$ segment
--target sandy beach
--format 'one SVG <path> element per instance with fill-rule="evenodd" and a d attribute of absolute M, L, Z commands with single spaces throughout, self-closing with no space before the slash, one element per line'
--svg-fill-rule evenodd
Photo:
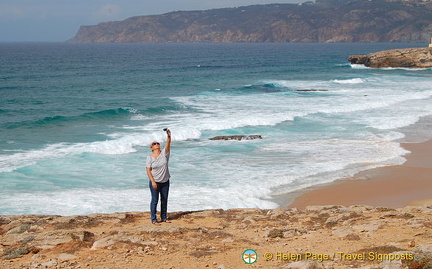
<path fill-rule="evenodd" d="M 288 206 L 296 208 L 304 208 L 310 205 L 365 205 L 397 208 L 409 205 L 419 205 L 423 204 L 428 205 L 432 204 L 432 140 L 421 143 L 406 143 L 401 145 L 410 152 L 404 156 L 407 160 L 404 164 L 373 169 L 361 172 L 357 174 L 352 178 L 340 180 L 329 185 L 315 187 L 305 191 Z"/>

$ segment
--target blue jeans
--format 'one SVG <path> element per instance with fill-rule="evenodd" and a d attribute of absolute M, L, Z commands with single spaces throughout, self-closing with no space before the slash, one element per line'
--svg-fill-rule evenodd
<path fill-rule="evenodd" d="M 168 197 L 170 182 L 168 181 L 164 183 L 156 183 L 157 185 L 157 190 L 156 190 L 152 187 L 152 183 L 149 179 L 149 187 L 151 192 L 151 196 L 152 196 L 150 204 L 151 220 L 152 222 L 156 222 L 157 220 L 156 216 L 158 200 L 159 200 L 159 195 L 160 193 L 161 203 L 161 220 L 164 221 L 167 219 L 167 207 Z"/>

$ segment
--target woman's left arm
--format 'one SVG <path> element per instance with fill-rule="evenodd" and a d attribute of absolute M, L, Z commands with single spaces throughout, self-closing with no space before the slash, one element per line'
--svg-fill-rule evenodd
<path fill-rule="evenodd" d="M 170 152 L 171 138 L 171 131 L 169 129 L 166 131 L 167 135 L 167 143 L 165 149 L 166 153 L 169 153 Z"/>

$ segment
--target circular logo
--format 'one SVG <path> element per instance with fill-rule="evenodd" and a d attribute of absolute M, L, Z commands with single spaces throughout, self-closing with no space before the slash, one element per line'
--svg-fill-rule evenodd
<path fill-rule="evenodd" d="M 253 250 L 252 249 L 248 249 L 244 251 L 242 257 L 243 261 L 247 264 L 252 264 L 256 262 L 258 258 L 258 254 Z"/>

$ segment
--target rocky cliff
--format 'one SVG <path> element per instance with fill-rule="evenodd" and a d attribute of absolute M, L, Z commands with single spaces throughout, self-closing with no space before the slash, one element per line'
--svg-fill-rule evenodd
<path fill-rule="evenodd" d="M 347 59 L 353 64 L 362 64 L 368 67 L 377 68 L 393 67 L 416 68 L 432 68 L 432 47 L 426 47 L 424 48 L 415 48 L 399 49 L 383 51 L 378 52 L 365 55 L 352 55 Z"/>
<path fill-rule="evenodd" d="M 69 41 L 74 42 L 428 42 L 432 34 L 432 2 L 428 0 L 319 0 L 300 4 L 281 4 L 261 5 L 200 11 L 182 11 L 152 16 L 139 16 L 116 22 L 104 22 L 94 26 L 81 26 L 77 34 Z"/>

